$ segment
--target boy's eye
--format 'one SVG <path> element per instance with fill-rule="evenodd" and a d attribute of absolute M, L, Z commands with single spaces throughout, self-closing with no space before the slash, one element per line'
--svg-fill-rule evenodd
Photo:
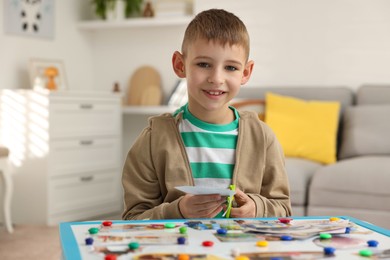
<path fill-rule="evenodd" d="M 226 66 L 225 68 L 230 71 L 235 71 L 238 69 L 236 67 L 232 66 Z"/>
<path fill-rule="evenodd" d="M 205 68 L 209 68 L 210 66 L 210 64 L 202 62 L 201 62 L 197 64 L 199 67 Z"/>

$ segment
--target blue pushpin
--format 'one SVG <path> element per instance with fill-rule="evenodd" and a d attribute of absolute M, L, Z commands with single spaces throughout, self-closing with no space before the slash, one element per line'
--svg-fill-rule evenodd
<path fill-rule="evenodd" d="M 333 255 L 334 255 L 335 249 L 336 248 L 330 247 L 324 247 L 324 254 L 328 256 Z"/>
<path fill-rule="evenodd" d="M 85 239 L 86 246 L 87 245 L 93 245 L 94 240 L 92 239 L 94 238 L 89 237 Z"/>
<path fill-rule="evenodd" d="M 377 247 L 379 243 L 378 241 L 374 240 L 371 240 L 367 241 L 367 243 L 369 247 Z"/>
<path fill-rule="evenodd" d="M 217 233 L 221 235 L 223 235 L 227 234 L 227 229 L 221 228 L 217 230 Z"/>
<path fill-rule="evenodd" d="M 293 240 L 293 237 L 288 235 L 283 235 L 279 238 L 284 241 L 289 241 Z"/>
<path fill-rule="evenodd" d="M 182 245 L 186 243 L 186 238 L 184 237 L 178 237 L 177 240 L 178 244 Z"/>

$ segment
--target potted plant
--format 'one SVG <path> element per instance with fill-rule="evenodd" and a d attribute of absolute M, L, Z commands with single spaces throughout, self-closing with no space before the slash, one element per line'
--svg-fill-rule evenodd
<path fill-rule="evenodd" d="M 113 12 L 115 8 L 116 0 L 91 0 L 95 8 L 95 12 L 98 17 L 105 20 L 109 11 Z"/>
<path fill-rule="evenodd" d="M 132 17 L 138 16 L 141 12 L 141 8 L 143 0 L 92 0 L 92 4 L 93 4 L 95 8 L 95 12 L 97 16 L 103 19 L 111 18 L 117 16 L 122 16 L 122 15 L 127 18 Z M 124 13 L 118 14 L 123 11 L 121 10 L 116 10 L 116 8 L 121 7 L 118 9 L 120 9 L 124 6 L 125 8 Z M 120 1 L 122 2 L 120 3 L 116 3 Z"/>
<path fill-rule="evenodd" d="M 127 18 L 137 16 L 141 13 L 141 8 L 143 0 L 124 0 L 125 4 L 125 17 Z"/>

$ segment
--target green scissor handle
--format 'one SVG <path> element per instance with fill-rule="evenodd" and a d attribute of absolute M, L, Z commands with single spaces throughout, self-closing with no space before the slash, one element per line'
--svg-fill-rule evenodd
<path fill-rule="evenodd" d="M 227 203 L 226 218 L 230 218 L 230 214 L 232 206 L 232 203 L 234 199 L 234 195 L 230 195 L 232 196 L 227 197 Z M 230 185 L 229 188 L 230 190 L 235 191 L 236 188 L 235 185 Z"/>

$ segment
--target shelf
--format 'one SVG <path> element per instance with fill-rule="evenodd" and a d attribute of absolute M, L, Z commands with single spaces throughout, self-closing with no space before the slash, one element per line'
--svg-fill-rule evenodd
<path fill-rule="evenodd" d="M 176 16 L 162 17 L 146 18 L 142 17 L 138 18 L 134 18 L 123 20 L 113 20 L 111 21 L 99 20 L 83 21 L 79 23 L 78 27 L 83 30 L 95 31 L 99 30 L 108 29 L 124 29 L 129 28 L 150 27 L 173 26 L 186 25 L 190 22 L 193 17 L 194 16 L 189 15 L 185 16 Z"/>
<path fill-rule="evenodd" d="M 125 115 L 158 115 L 164 113 L 170 113 L 174 112 L 177 108 L 178 107 L 170 106 L 124 106 L 122 109 L 122 114 Z"/>

